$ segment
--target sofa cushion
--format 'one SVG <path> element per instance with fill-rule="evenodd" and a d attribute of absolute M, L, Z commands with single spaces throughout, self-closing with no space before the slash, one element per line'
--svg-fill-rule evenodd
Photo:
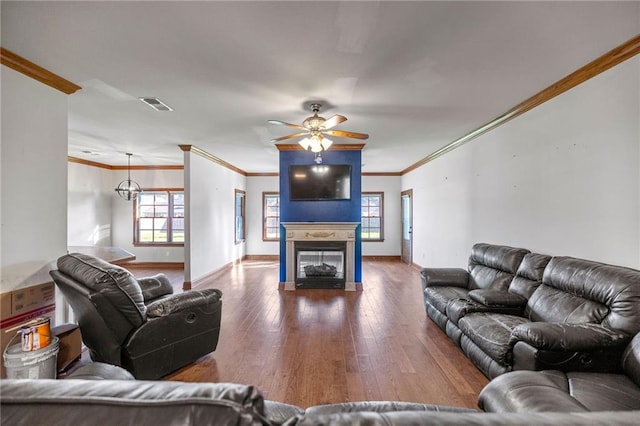
<path fill-rule="evenodd" d="M 422 411 L 445 412 L 473 412 L 477 410 L 460 407 L 429 404 L 407 402 L 387 401 L 361 401 L 359 402 L 352 402 L 332 404 L 320 405 L 310 407 L 305 410 L 305 415 L 311 416 L 342 413 L 369 412 L 377 412 L 381 413 L 401 411 Z"/>
<path fill-rule="evenodd" d="M 547 412 L 612 411 L 640 410 L 640 389 L 628 377 L 618 374 L 594 373 L 567 373 L 551 370 L 538 372 L 532 371 L 515 371 L 504 374 L 492 380 L 480 393 L 478 403 L 483 410 L 491 412 Z"/>
<path fill-rule="evenodd" d="M 542 285 L 534 292 L 529 301 L 532 320 L 538 321 L 574 323 L 583 322 L 595 322 L 609 328 L 624 332 L 632 336 L 640 331 L 640 310 L 637 305 L 640 298 L 640 271 L 628 268 L 568 257 L 553 257 L 544 272 Z"/>
<path fill-rule="evenodd" d="M 502 314 L 477 312 L 468 314 L 459 320 L 458 325 L 461 330 L 469 339 L 492 359 L 499 364 L 506 366 L 511 365 L 512 359 L 512 348 L 509 342 L 512 330 L 519 325 L 529 321 L 522 317 Z"/>
<path fill-rule="evenodd" d="M 109 263 L 101 259 L 91 256 L 78 253 L 61 256 L 57 263 L 58 270 L 74 279 L 94 291 L 99 292 L 120 312 L 133 327 L 139 327 L 146 319 L 146 308 L 141 288 L 136 280 L 130 272 L 123 268 Z"/>
<path fill-rule="evenodd" d="M 571 396 L 591 411 L 640 410 L 640 388 L 625 375 L 616 374 L 579 372 L 569 372 L 566 376 Z"/>
<path fill-rule="evenodd" d="M 483 243 L 477 243 L 472 248 L 469 260 L 469 270 L 470 278 L 469 289 L 486 288 L 492 288 L 500 290 L 507 290 L 522 260 L 529 250 L 521 248 L 515 248 L 506 246 Z"/>
<path fill-rule="evenodd" d="M 428 287 L 424 290 L 425 298 L 430 304 L 440 312 L 444 314 L 446 313 L 446 308 L 449 301 L 456 299 L 461 299 L 466 298 L 468 291 L 466 288 L 442 286 L 440 287 Z"/>
<path fill-rule="evenodd" d="M 592 323 L 597 324 L 601 323 L 609 312 L 608 307 L 601 303 L 581 297 L 571 293 L 557 289 L 547 285 L 541 285 L 532 295 L 527 305 L 529 317 L 531 321 L 544 322 L 551 322 L 575 324 L 582 323 Z"/>
<path fill-rule="evenodd" d="M 264 397 L 255 387 L 228 383 L 192 383 L 168 381 L 110 380 L 2 380 L 2 423 L 11 424 L 40 425 L 46 418 L 46 424 L 57 425 L 87 424 L 104 425 L 127 424 L 135 425 L 210 424 L 213 418 L 217 424 L 250 425 L 264 425 Z"/>

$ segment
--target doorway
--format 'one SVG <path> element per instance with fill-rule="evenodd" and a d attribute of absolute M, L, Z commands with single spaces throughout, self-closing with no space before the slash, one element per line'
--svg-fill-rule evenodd
<path fill-rule="evenodd" d="M 413 237 L 412 239 L 413 232 L 413 216 L 412 189 L 401 192 L 401 221 L 402 235 L 401 258 L 403 262 L 412 265 Z"/>

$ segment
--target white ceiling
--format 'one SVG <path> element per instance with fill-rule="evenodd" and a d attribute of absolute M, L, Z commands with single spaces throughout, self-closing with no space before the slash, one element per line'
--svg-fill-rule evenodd
<path fill-rule="evenodd" d="M 277 172 L 278 152 L 270 140 L 296 130 L 266 123 L 270 118 L 299 124 L 311 113 L 302 107 L 311 100 L 323 100 L 332 107 L 320 112 L 326 118 L 338 112 L 349 119 L 335 128 L 370 134 L 363 152 L 364 172 L 399 172 L 459 137 L 492 120 L 520 102 L 635 35 L 640 29 L 640 2 L 418 2 L 238 1 L 46 2 L 1 2 L 3 47 L 83 87 L 69 98 L 69 155 L 111 165 L 126 165 L 125 152 L 133 152 L 132 165 L 182 165 L 181 144 L 194 145 L 247 172 Z M 157 97 L 172 107 L 174 112 L 156 112 L 136 99 L 141 97 Z M 335 138 L 335 143 L 361 143 L 357 140 Z"/>

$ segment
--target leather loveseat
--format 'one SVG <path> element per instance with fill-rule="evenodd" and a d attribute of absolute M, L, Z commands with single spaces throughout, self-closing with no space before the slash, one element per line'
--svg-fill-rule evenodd
<path fill-rule="evenodd" d="M 621 354 L 634 335 L 640 331 L 640 271 L 571 257 L 554 257 L 533 253 L 525 249 L 480 243 L 473 246 L 469 261 L 469 270 L 446 268 L 426 268 L 421 271 L 423 295 L 427 315 L 435 321 L 489 379 L 513 370 L 531 370 L 558 369 L 564 371 L 589 371 L 612 372 L 620 371 Z"/>
<path fill-rule="evenodd" d="M 89 349 L 93 361 L 121 366 L 128 370 L 138 379 L 157 379 L 215 350 L 219 338 L 221 319 L 222 293 L 216 289 L 196 290 L 175 294 L 168 278 L 162 273 L 152 277 L 137 279 L 126 269 L 92 256 L 76 253 L 62 256 L 57 261 L 58 270 L 51 270 L 50 274 L 72 308 L 80 326 L 83 342 Z"/>

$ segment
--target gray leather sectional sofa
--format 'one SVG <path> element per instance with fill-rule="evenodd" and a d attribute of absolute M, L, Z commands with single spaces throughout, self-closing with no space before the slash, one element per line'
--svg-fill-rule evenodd
<path fill-rule="evenodd" d="M 453 268 L 425 268 L 421 271 L 423 295 L 427 315 L 456 343 L 467 356 L 487 377 L 492 378 L 513 370 L 543 370 L 619 372 L 621 355 L 633 336 L 640 331 L 640 271 L 628 268 L 568 257 L 554 257 L 533 253 L 526 249 L 480 243 L 473 245 L 468 270 Z"/>
<path fill-rule="evenodd" d="M 405 402 L 383 401 L 366 401 L 313 406 L 305 409 L 288 404 L 266 400 L 254 386 L 229 383 L 192 383 L 165 381 L 137 381 L 124 369 L 110 365 L 95 363 L 83 367 L 65 380 L 41 380 L 13 379 L 0 381 L 0 419 L 3 426 L 28 425 L 99 425 L 103 426 L 128 424 L 140 426 L 177 425 L 379 425 L 424 425 L 428 424 L 449 425 L 635 425 L 640 415 L 640 407 L 634 405 L 636 411 L 610 411 L 603 403 L 596 407 L 605 411 L 590 412 L 589 407 L 568 405 L 556 397 L 557 404 L 540 404 L 543 410 L 535 408 L 541 391 L 533 385 L 520 392 L 512 385 L 518 381 L 507 380 L 492 386 L 493 381 L 482 391 L 481 400 L 486 408 L 498 409 L 499 413 L 488 413 L 464 408 Z M 635 360 L 637 367 L 640 351 L 634 351 Z M 498 379 L 521 372 L 506 373 Z M 543 377 L 542 372 L 526 372 Z M 516 392 L 503 392 L 506 388 Z M 605 392 L 601 399 L 607 400 Z"/>

